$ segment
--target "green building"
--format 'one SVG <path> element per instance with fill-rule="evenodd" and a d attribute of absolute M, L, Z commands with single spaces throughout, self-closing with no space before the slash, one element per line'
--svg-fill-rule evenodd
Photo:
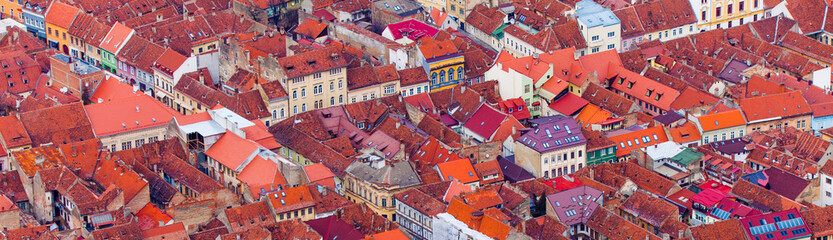
<path fill-rule="evenodd" d="M 586 148 L 587 156 L 586 161 L 587 166 L 609 162 L 615 162 L 617 159 L 616 155 L 617 147 L 616 143 L 605 136 L 605 135 L 598 131 L 586 130 L 581 130 L 587 140 L 587 144 Z"/>

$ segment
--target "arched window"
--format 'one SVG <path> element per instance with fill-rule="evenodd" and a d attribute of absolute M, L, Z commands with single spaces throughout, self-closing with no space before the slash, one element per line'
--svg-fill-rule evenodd
<path fill-rule="evenodd" d="M 302 109 L 301 107 L 302 112 L 305 112 L 306 110 L 306 104 L 302 104 Z"/>
<path fill-rule="evenodd" d="M 293 114 L 297 114 L 298 112 L 298 106 L 296 105 L 297 106 L 293 106 Z"/>
<path fill-rule="evenodd" d="M 458 67 L 457 72 L 458 77 L 456 78 L 459 80 L 465 79 L 464 75 L 464 71 L 463 66 L 459 66 L 461 67 Z"/>
<path fill-rule="evenodd" d="M 450 68 L 448 72 L 448 79 L 449 81 L 453 81 L 454 79 L 454 68 Z"/>
<path fill-rule="evenodd" d="M 282 119 L 285 115 L 285 110 L 286 109 L 282 108 L 280 110 L 280 116 Z"/>
<path fill-rule="evenodd" d="M 330 100 L 331 104 L 330 102 L 331 105 L 335 105 L 335 98 L 333 97 L 331 97 L 331 102 Z"/>
<path fill-rule="evenodd" d="M 445 70 L 441 70 L 439 73 L 439 83 L 441 83 L 445 82 Z"/>
<path fill-rule="evenodd" d="M 293 91 L 293 99 L 297 99 L 297 91 Z"/>
<path fill-rule="evenodd" d="M 432 73 L 431 78 L 432 83 L 437 84 L 437 73 L 435 72 L 436 73 Z"/>
<path fill-rule="evenodd" d="M 277 111 L 275 110 L 273 110 L 272 114 L 272 118 L 275 119 L 277 118 Z"/>

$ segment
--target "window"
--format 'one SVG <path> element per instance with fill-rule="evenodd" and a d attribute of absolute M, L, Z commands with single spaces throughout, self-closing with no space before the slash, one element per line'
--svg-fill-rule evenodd
<path fill-rule="evenodd" d="M 313 79 L 318 79 L 322 77 L 322 76 L 321 72 L 319 72 L 311 74 L 313 75 Z"/>
<path fill-rule="evenodd" d="M 439 73 L 439 83 L 441 83 L 445 82 L 445 70 L 441 70 Z"/>
<path fill-rule="evenodd" d="M 754 5 L 753 3 L 754 8 L 758 8 L 759 6 L 759 0 L 754 0 Z M 757 15 L 754 16 L 757 17 Z"/>
<path fill-rule="evenodd" d="M 464 78 L 464 70 L 463 66 L 459 66 L 457 69 L 457 79 L 459 80 L 463 80 Z"/>
<path fill-rule="evenodd" d="M 296 105 L 297 106 L 293 106 L 293 115 L 298 113 L 298 106 Z"/>
<path fill-rule="evenodd" d="M 615 36 L 615 32 L 609 32 L 608 35 L 608 37 L 614 37 Z"/>
<path fill-rule="evenodd" d="M 342 80 L 339 80 L 338 86 L 340 90 L 342 87 Z"/>
<path fill-rule="evenodd" d="M 335 75 L 341 73 L 342 71 L 342 69 L 341 68 L 338 68 L 330 70 L 329 74 L 331 75 Z"/>
<path fill-rule="evenodd" d="M 614 49 L 615 48 L 615 44 L 609 44 L 607 47 L 607 49 Z"/>
<path fill-rule="evenodd" d="M 305 88 L 302 88 L 301 91 L 301 97 L 304 98 L 305 96 Z"/>
<path fill-rule="evenodd" d="M 594 47 L 591 51 L 592 53 L 596 53 L 599 52 L 599 47 Z"/>
<path fill-rule="evenodd" d="M 330 91 L 333 91 L 334 89 L 334 82 L 330 82 Z"/>
<path fill-rule="evenodd" d="M 721 6 L 717 6 L 715 10 L 716 17 L 721 17 Z"/>
<path fill-rule="evenodd" d="M 591 37 L 591 41 L 595 41 L 599 40 L 599 36 L 597 35 L 595 35 Z"/>
<path fill-rule="evenodd" d="M 448 79 L 449 81 L 453 81 L 455 76 L 454 75 L 454 68 L 450 68 L 448 72 Z"/>
<path fill-rule="evenodd" d="M 331 105 L 335 105 L 335 97 L 331 97 L 330 105 L 333 106 Z"/>
<path fill-rule="evenodd" d="M 437 84 L 437 73 L 435 72 L 436 73 L 432 73 L 431 78 L 431 80 L 433 84 Z"/>
<path fill-rule="evenodd" d="M 738 4 L 738 10 L 740 11 L 744 11 L 744 0 L 740 0 Z M 741 20 L 742 22 L 742 19 Z"/>
<path fill-rule="evenodd" d="M 302 109 L 301 107 L 302 112 L 306 111 L 306 104 L 302 104 Z"/>
<path fill-rule="evenodd" d="M 343 95 L 339 95 L 339 104 L 343 103 Z"/>
<path fill-rule="evenodd" d="M 291 95 L 293 95 L 293 99 L 297 99 L 297 90 L 292 92 L 294 93 Z"/>
<path fill-rule="evenodd" d="M 727 14 L 732 14 L 733 12 L 733 5 L 734 4 L 730 3 L 728 4 L 727 5 Z"/>

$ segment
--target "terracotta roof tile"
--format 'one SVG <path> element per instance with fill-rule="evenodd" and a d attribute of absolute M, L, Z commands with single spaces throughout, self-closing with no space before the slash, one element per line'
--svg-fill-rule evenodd
<path fill-rule="evenodd" d="M 738 219 L 731 219 L 727 220 L 721 221 L 710 224 L 705 224 L 691 228 L 692 237 L 696 240 L 715 239 L 740 240 L 744 240 L 747 239 L 746 235 L 740 222 Z"/>
<path fill-rule="evenodd" d="M 283 58 L 277 59 L 287 77 L 290 78 L 302 76 L 314 73 L 320 71 L 342 67 L 346 67 L 347 63 L 343 57 L 344 53 L 336 48 L 332 47 L 328 47 L 323 49 L 299 54 Z"/>
<path fill-rule="evenodd" d="M 437 214 L 445 212 L 447 206 L 441 201 L 437 199 L 433 198 L 429 195 L 415 188 L 411 188 L 395 195 L 396 200 L 400 203 L 405 204 L 413 208 L 417 211 L 428 216 L 434 216 Z"/>
<path fill-rule="evenodd" d="M 597 208 L 597 210 L 592 213 L 586 225 L 600 234 L 609 238 L 624 239 L 660 239 L 659 237 L 604 208 Z"/>
<path fill-rule="evenodd" d="M 264 226 L 265 229 L 270 232 L 274 239 L 281 239 L 282 236 L 284 240 L 285 239 L 303 239 L 305 240 L 320 239 L 323 237 L 313 230 L 306 224 L 296 219 L 288 221 L 282 221 L 277 223 L 273 225 Z"/>
<path fill-rule="evenodd" d="M 241 229 L 250 227 L 267 225 L 275 223 L 275 219 L 270 212 L 268 203 L 265 201 L 261 201 L 249 204 L 229 209 L 225 209 L 225 214 L 232 229 Z"/>
<path fill-rule="evenodd" d="M 58 1 L 53 1 L 52 3 L 46 11 L 44 15 L 44 21 L 54 24 L 65 29 L 69 28 L 73 21 L 80 12 L 78 8 Z"/>
<path fill-rule="evenodd" d="M 596 84 L 591 83 L 585 90 L 582 95 L 582 98 L 587 99 L 591 103 L 610 111 L 615 114 L 622 116 L 632 113 L 634 102 L 624 97 L 602 87 Z"/>
<path fill-rule="evenodd" d="M 813 111 L 798 91 L 793 91 L 791 92 L 783 93 L 763 96 L 751 98 L 741 99 L 739 104 L 749 122 L 754 122 L 775 117 L 788 117 L 809 114 Z"/>
<path fill-rule="evenodd" d="M 3 147 L 10 149 L 24 146 L 32 144 L 32 141 L 25 129 L 23 124 L 19 118 L 14 115 L 9 115 L 11 116 L 0 117 L 0 136 L 3 140 Z"/>
<path fill-rule="evenodd" d="M 91 233 L 94 239 L 99 239 L 142 239 L 142 232 L 136 223 L 128 223 L 124 224 L 96 230 Z"/>
<path fill-rule="evenodd" d="M 677 207 L 659 198 L 653 197 L 640 191 L 635 191 L 633 195 L 632 195 L 618 208 L 654 226 L 658 227 L 662 225 L 666 218 L 670 218 L 674 219 L 679 218 L 679 213 Z"/>
<path fill-rule="evenodd" d="M 27 130 L 34 145 L 38 145 L 50 143 L 76 142 L 95 138 L 91 124 L 87 117 L 81 103 L 74 103 L 72 104 L 64 105 L 22 113 L 20 115 L 20 119 L 24 126 Z"/>
<path fill-rule="evenodd" d="M 107 102 L 89 105 L 84 108 L 86 112 L 93 129 L 98 137 L 113 135 L 135 130 L 151 128 L 167 124 L 172 119 L 180 114 L 152 98 L 146 95 L 143 95 L 121 99 L 117 99 Z"/>
<path fill-rule="evenodd" d="M 735 184 L 731 192 L 734 195 L 748 202 L 754 206 L 758 204 L 770 209 L 763 209 L 764 210 L 781 211 L 796 208 L 801 208 L 800 204 L 792 200 L 786 198 L 772 191 L 759 186 L 743 179 L 739 179 Z"/>

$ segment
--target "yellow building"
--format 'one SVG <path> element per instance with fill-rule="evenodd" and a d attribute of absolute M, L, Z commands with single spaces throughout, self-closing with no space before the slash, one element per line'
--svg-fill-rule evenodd
<path fill-rule="evenodd" d="M 430 87 L 431 91 L 437 91 L 457 86 L 461 81 L 465 81 L 465 71 L 464 67 L 465 59 L 463 54 L 459 52 L 451 40 L 441 41 L 432 41 L 427 38 L 419 48 L 423 65 L 430 78 Z"/>
<path fill-rule="evenodd" d="M 419 177 L 409 162 L 387 163 L 383 157 L 366 154 L 358 158 L 363 160 L 353 162 L 350 166 L 347 167 L 343 183 L 345 196 L 349 200 L 358 203 L 364 202 L 376 213 L 392 221 L 396 221 L 396 207 L 394 203 L 394 195 L 415 186 L 422 184 Z"/>
<path fill-rule="evenodd" d="M 5 0 L 0 2 L 0 19 L 5 19 L 10 18 L 16 20 L 14 21 L 23 22 L 22 9 L 22 5 L 19 4 L 19 1 L 15 0 Z"/>
<path fill-rule="evenodd" d="M 759 0 L 716 0 L 710 1 L 690 0 L 691 5 L 697 17 L 697 28 L 701 30 L 711 30 L 719 28 L 727 29 L 732 27 L 759 20 L 764 18 L 764 4 Z"/>
<path fill-rule="evenodd" d="M 80 13 L 79 9 L 61 2 L 53 1 L 49 8 L 46 11 L 44 20 L 46 28 L 48 46 L 61 51 L 66 55 L 70 55 L 69 46 L 70 37 L 68 35 L 67 31 L 75 19 Z"/>

